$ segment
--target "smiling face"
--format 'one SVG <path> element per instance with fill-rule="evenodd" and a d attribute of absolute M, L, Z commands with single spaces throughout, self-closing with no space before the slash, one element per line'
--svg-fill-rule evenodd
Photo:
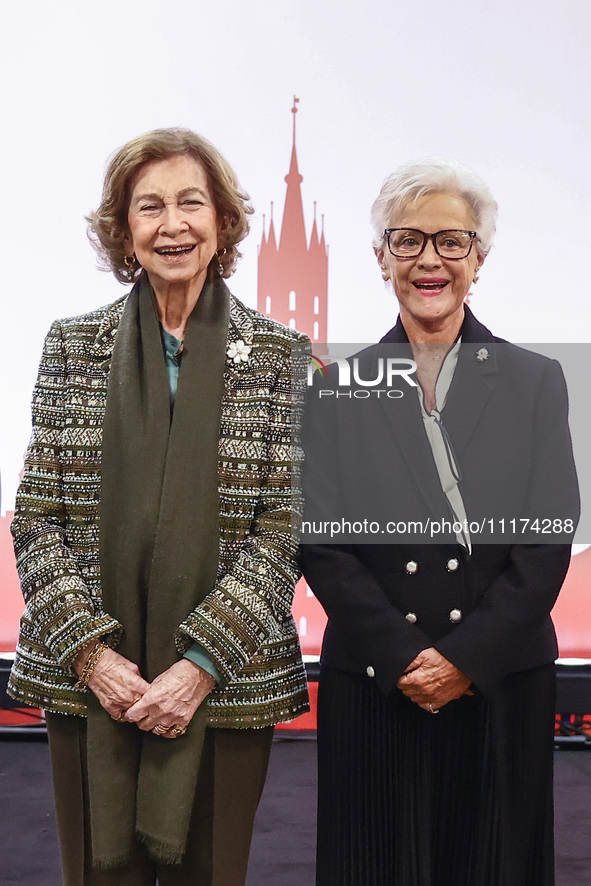
<path fill-rule="evenodd" d="M 219 224 L 203 167 L 191 155 L 183 154 L 145 164 L 138 172 L 132 185 L 128 213 L 128 235 L 124 240 L 127 253 L 136 255 L 138 261 L 146 271 L 153 288 L 157 292 L 176 284 L 188 286 L 200 292 L 207 275 L 208 266 L 218 247 Z"/>
<path fill-rule="evenodd" d="M 435 250 L 433 243 L 430 239 L 419 257 L 399 259 L 392 255 L 387 248 L 375 251 L 385 276 L 391 280 L 400 305 L 401 319 L 410 341 L 435 340 L 453 342 L 457 336 L 464 317 L 463 302 L 475 275 L 484 260 L 474 245 L 469 255 L 464 259 L 452 260 L 441 258 Z M 407 227 L 429 233 L 452 229 L 478 230 L 469 205 L 461 198 L 447 194 L 433 193 L 422 197 L 394 213 L 389 223 L 389 227 Z"/>

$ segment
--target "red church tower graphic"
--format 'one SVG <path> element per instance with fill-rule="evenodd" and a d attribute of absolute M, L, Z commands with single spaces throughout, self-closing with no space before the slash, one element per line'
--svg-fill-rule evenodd
<path fill-rule="evenodd" d="M 296 149 L 296 119 L 298 99 L 294 96 L 293 108 L 293 140 L 289 172 L 285 178 L 287 189 L 279 242 L 277 243 L 272 207 L 268 231 L 264 230 L 258 258 L 258 311 L 310 336 L 313 351 L 315 342 L 327 343 L 328 271 L 328 249 L 325 242 L 322 218 L 320 234 L 317 226 L 315 202 L 313 224 L 309 242 L 306 235 L 301 190 L 302 176 L 299 172 Z M 303 579 L 297 584 L 292 611 L 299 632 L 303 655 L 315 660 L 319 655 L 326 618 L 323 610 Z M 310 683 L 312 713 L 298 718 L 299 728 L 315 728 L 315 707 L 317 683 Z"/>
<path fill-rule="evenodd" d="M 298 98 L 294 97 L 293 112 L 293 142 L 289 172 L 285 178 L 287 189 L 281 231 L 277 245 L 272 206 L 268 232 L 264 230 L 258 258 L 258 309 L 260 313 L 270 316 L 287 326 L 306 333 L 313 342 L 327 342 L 328 264 L 328 249 L 325 242 L 322 218 L 320 235 L 316 218 L 316 203 L 314 203 L 314 218 L 309 244 L 306 235 L 301 190 L 302 176 L 299 172 L 296 151 L 296 119 Z"/>

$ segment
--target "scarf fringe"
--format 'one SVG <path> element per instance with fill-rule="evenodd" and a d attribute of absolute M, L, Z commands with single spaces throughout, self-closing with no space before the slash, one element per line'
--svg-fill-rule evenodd
<path fill-rule="evenodd" d="M 174 846 L 169 843 L 165 842 L 146 833 L 136 829 L 136 836 L 139 842 L 146 846 L 148 852 L 152 859 L 159 863 L 166 864 L 177 865 L 182 863 L 185 850 L 185 845 L 180 845 Z"/>
<path fill-rule="evenodd" d="M 132 859 L 130 853 L 126 853 L 119 856 L 99 858 L 93 856 L 92 863 L 93 868 L 104 870 L 109 870 L 114 868 L 126 866 L 131 863 Z"/>

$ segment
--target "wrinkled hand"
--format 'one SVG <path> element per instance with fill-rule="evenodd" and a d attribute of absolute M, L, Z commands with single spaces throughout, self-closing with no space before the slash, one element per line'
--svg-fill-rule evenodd
<path fill-rule="evenodd" d="M 420 652 L 408 667 L 405 673 L 398 681 L 398 687 L 406 696 L 425 710 L 436 710 L 465 694 L 474 694 L 469 690 L 470 680 L 449 661 L 435 649 L 431 647 Z"/>
<path fill-rule="evenodd" d="M 112 717 L 117 718 L 140 699 L 151 685 L 142 678 L 138 666 L 112 649 L 107 648 L 98 661 L 88 682 L 88 686 L 98 699 L 101 705 Z M 79 675 L 89 652 L 94 643 L 79 655 L 74 663 L 74 668 Z"/>
<path fill-rule="evenodd" d="M 203 669 L 188 659 L 183 658 L 154 679 L 141 699 L 128 710 L 124 720 L 138 724 L 139 728 L 145 731 L 154 731 L 156 726 L 166 727 L 170 730 L 176 728 L 186 728 L 200 705 L 216 685 L 215 679 Z M 157 731 L 165 737 L 174 739 L 178 733 Z"/>

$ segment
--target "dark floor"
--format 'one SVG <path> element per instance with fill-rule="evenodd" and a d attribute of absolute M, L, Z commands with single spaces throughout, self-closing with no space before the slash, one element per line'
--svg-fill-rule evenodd
<path fill-rule="evenodd" d="M 274 743 L 268 781 L 258 814 L 248 879 L 249 886 L 314 886 L 315 741 L 298 738 L 293 740 L 280 737 Z M 0 746 L 0 886 L 61 886 L 53 810 L 47 746 L 45 742 L 8 740 L 2 739 Z M 557 886 L 589 886 L 591 882 L 591 748 L 556 751 L 556 806 Z"/>

